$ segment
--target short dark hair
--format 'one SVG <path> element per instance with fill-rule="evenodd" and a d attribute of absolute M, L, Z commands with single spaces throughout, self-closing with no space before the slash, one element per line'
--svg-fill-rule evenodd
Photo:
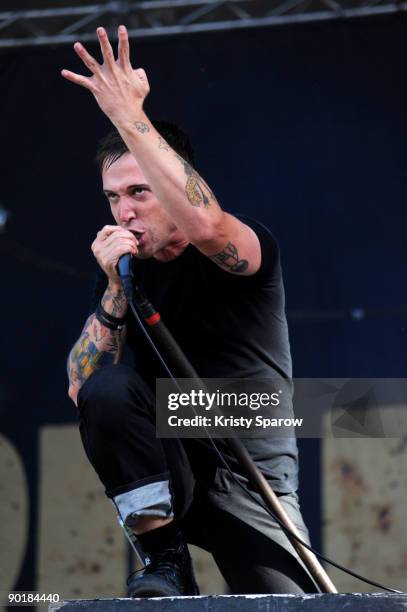
<path fill-rule="evenodd" d="M 157 131 L 168 144 L 185 160 L 193 167 L 195 167 L 194 153 L 188 136 L 183 130 L 173 123 L 165 120 L 152 120 L 151 122 Z M 99 142 L 96 155 L 96 161 L 101 172 L 104 169 L 109 167 L 123 155 L 129 151 L 127 146 L 117 130 L 113 130 Z"/>

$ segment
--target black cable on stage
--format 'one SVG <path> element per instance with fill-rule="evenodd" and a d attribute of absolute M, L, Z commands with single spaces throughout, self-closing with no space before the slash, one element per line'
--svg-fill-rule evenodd
<path fill-rule="evenodd" d="M 318 557 L 327 563 L 348 574 L 366 583 L 393 593 L 402 594 L 403 592 L 377 583 L 339 564 L 325 556 L 310 545 L 305 542 L 288 529 L 284 524 L 262 501 L 258 499 L 251 493 L 249 489 L 238 480 L 225 459 L 222 453 L 217 447 L 214 441 L 208 432 L 204 428 L 210 442 L 219 458 L 233 479 L 251 499 L 263 507 L 280 526 L 289 538 L 293 538 L 306 548 L 312 552 Z M 137 311 L 132 300 L 129 300 L 130 307 L 139 325 L 153 350 L 178 390 L 182 391 L 165 360 L 159 351 L 147 330 Z"/>

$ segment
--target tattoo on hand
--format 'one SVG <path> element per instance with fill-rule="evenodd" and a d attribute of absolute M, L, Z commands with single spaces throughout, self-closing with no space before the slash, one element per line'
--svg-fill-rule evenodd
<path fill-rule="evenodd" d="M 179 155 L 175 154 L 177 158 L 184 167 L 184 171 L 188 178 L 186 183 L 185 190 L 188 200 L 192 206 L 199 207 L 203 204 L 204 208 L 208 208 L 212 200 L 215 200 L 215 196 L 207 184 L 192 167 L 190 164 Z"/>
<path fill-rule="evenodd" d="M 237 273 L 242 273 L 246 271 L 248 267 L 248 261 L 244 259 L 239 259 L 239 255 L 236 246 L 229 242 L 221 252 L 209 257 L 220 266 L 232 272 Z"/>
<path fill-rule="evenodd" d="M 144 122 L 138 121 L 136 123 L 135 121 L 135 126 L 138 132 L 142 133 L 143 134 L 149 132 L 150 130 L 149 126 Z"/>

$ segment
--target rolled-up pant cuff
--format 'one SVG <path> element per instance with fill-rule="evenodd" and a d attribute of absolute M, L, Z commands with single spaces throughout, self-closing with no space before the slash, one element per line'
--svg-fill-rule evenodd
<path fill-rule="evenodd" d="M 167 472 L 126 485 L 106 492 L 107 496 L 110 498 L 123 522 L 127 527 L 135 527 L 142 516 L 150 516 L 162 518 L 174 518 L 172 499 L 169 478 L 169 472 Z"/>

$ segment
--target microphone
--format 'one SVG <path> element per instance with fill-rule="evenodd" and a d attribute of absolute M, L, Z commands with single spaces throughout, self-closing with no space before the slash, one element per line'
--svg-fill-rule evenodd
<path fill-rule="evenodd" d="M 131 264 L 132 256 L 131 254 L 124 254 L 119 258 L 117 266 L 117 270 L 119 274 L 124 292 L 128 300 L 132 302 L 133 296 L 133 273 Z"/>

